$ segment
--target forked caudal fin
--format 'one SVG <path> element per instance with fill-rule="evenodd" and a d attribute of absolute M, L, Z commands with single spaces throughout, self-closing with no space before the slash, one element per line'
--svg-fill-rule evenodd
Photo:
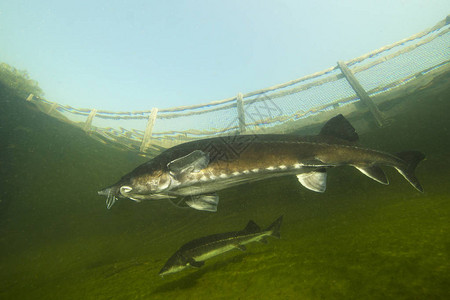
<path fill-rule="evenodd" d="M 280 232 L 280 228 L 282 223 L 283 217 L 283 215 L 282 215 L 269 226 L 265 231 L 267 231 L 271 232 L 271 236 L 278 238 L 280 238 L 281 237 Z"/>
<path fill-rule="evenodd" d="M 404 167 L 396 167 L 397 171 L 404 176 L 405 179 L 420 192 L 423 192 L 423 189 L 420 183 L 416 177 L 414 173 L 415 169 L 420 161 L 421 161 L 425 158 L 424 154 L 418 151 L 406 151 L 395 154 L 406 163 Z"/>

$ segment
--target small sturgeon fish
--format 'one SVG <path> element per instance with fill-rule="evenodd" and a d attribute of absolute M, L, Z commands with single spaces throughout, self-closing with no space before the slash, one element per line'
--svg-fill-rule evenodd
<path fill-rule="evenodd" d="M 185 204 L 195 209 L 216 212 L 219 198 L 216 192 L 223 189 L 249 182 L 285 175 L 295 175 L 303 186 L 315 192 L 325 192 L 326 186 L 327 168 L 346 165 L 353 166 L 369 177 L 383 184 L 389 184 L 388 179 L 380 166 L 394 167 L 409 183 L 419 191 L 424 191 L 414 173 L 416 166 L 425 156 L 419 151 L 406 151 L 394 155 L 381 151 L 364 148 L 357 145 L 359 137 L 352 126 L 341 114 L 327 121 L 318 136 L 305 136 L 273 134 L 263 135 L 242 135 L 204 139 L 181 144 L 168 149 L 123 177 L 115 184 L 98 192 L 97 194 L 107 196 L 106 202 L 108 210 L 118 198 L 127 198 L 137 201 L 152 199 L 170 199 L 181 197 Z"/>
<path fill-rule="evenodd" d="M 185 244 L 176 252 L 168 260 L 158 274 L 162 276 L 181 271 L 191 266 L 198 268 L 204 265 L 204 261 L 208 259 L 234 249 L 246 250 L 245 245 L 252 242 L 260 242 L 267 243 L 266 237 L 269 236 L 280 238 L 280 228 L 282 221 L 282 216 L 272 223 L 267 229 L 263 230 L 254 222 L 251 219 L 243 230 L 212 235 L 193 240 Z"/>

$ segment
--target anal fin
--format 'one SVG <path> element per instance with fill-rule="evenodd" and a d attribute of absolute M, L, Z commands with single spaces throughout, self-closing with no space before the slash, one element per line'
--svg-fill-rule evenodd
<path fill-rule="evenodd" d="M 186 204 L 192 208 L 199 210 L 212 212 L 216 212 L 217 211 L 217 207 L 219 200 L 219 196 L 215 193 L 211 194 L 209 194 L 195 195 L 191 196 L 190 199 L 185 201 Z"/>
<path fill-rule="evenodd" d="M 363 166 L 365 167 L 359 166 L 355 166 L 359 171 L 367 176 L 372 179 L 380 183 L 385 185 L 389 184 L 389 181 L 386 176 L 384 172 L 380 167 L 376 166 L 368 166 L 370 167 Z"/>
<path fill-rule="evenodd" d="M 312 172 L 297 174 L 298 181 L 305 187 L 313 191 L 318 192 L 325 192 L 326 188 L 326 182 L 327 174 L 325 169 L 321 168 Z"/>

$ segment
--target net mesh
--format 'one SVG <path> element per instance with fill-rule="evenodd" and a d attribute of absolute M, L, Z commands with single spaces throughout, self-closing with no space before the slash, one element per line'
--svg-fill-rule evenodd
<path fill-rule="evenodd" d="M 151 140 L 149 144 L 167 147 L 190 140 L 239 132 L 253 132 L 264 133 L 264 130 L 281 131 L 283 124 L 291 123 L 325 111 L 330 111 L 358 101 L 358 97 L 338 66 L 280 85 L 244 95 L 242 101 L 242 110 L 239 106 L 239 96 L 202 105 L 159 110 L 153 123 L 149 121 L 151 111 L 133 112 L 118 112 L 96 111 L 89 109 L 77 109 L 66 106 L 62 106 L 40 99 L 45 105 L 45 112 L 59 117 L 76 124 L 104 139 L 122 144 L 129 148 L 143 151 L 143 146 L 146 129 L 150 133 Z M 378 96 L 400 87 L 438 68 L 449 69 L 450 55 L 450 26 L 447 18 L 432 28 L 416 35 L 352 60 L 345 63 L 351 70 L 357 80 L 370 96 Z"/>

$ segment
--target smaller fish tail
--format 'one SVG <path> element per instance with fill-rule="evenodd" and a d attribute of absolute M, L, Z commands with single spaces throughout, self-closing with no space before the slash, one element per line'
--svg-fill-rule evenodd
<path fill-rule="evenodd" d="M 405 179 L 414 187 L 419 191 L 423 193 L 423 189 L 419 181 L 416 177 L 414 172 L 419 162 L 425 158 L 424 154 L 418 151 L 406 151 L 395 154 L 406 163 L 403 167 L 398 167 L 396 168 L 399 173 L 404 176 Z"/>
<path fill-rule="evenodd" d="M 281 216 L 271 224 L 266 230 L 267 231 L 271 232 L 271 236 L 278 238 L 282 237 L 281 236 L 280 233 L 280 229 L 282 222 L 283 216 Z"/>

